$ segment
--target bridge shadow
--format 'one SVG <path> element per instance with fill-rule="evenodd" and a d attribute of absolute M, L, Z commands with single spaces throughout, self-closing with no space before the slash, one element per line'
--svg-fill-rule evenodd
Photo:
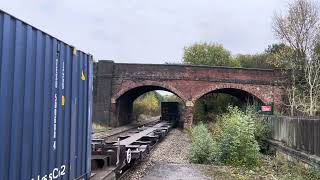
<path fill-rule="evenodd" d="M 223 88 L 212 90 L 203 94 L 189 105 L 187 101 L 181 98 L 177 93 L 170 89 L 161 86 L 149 85 L 145 85 L 143 86 L 135 87 L 128 90 L 118 97 L 113 104 L 113 112 L 112 116 L 113 120 L 113 126 L 120 126 L 128 124 L 135 120 L 134 115 L 133 109 L 134 101 L 141 96 L 146 93 L 158 90 L 166 91 L 174 94 L 185 108 L 183 108 L 181 114 L 182 116 L 180 124 L 184 124 L 184 126 L 189 126 L 200 121 L 208 121 L 213 120 L 215 116 L 220 114 L 226 111 L 229 105 L 233 106 L 237 106 L 241 109 L 245 110 L 246 106 L 254 106 L 259 107 L 265 104 L 261 99 L 251 93 L 241 89 L 231 88 Z"/>
<path fill-rule="evenodd" d="M 146 86 L 141 86 L 133 88 L 124 93 L 119 97 L 116 99 L 114 104 L 113 105 L 114 110 L 113 111 L 113 125 L 116 126 L 120 126 L 131 123 L 134 120 L 136 120 L 136 117 L 134 117 L 133 107 L 134 105 L 134 101 L 136 100 L 143 95 L 149 92 L 155 91 L 159 90 L 169 92 L 175 95 L 180 102 L 184 101 L 173 91 L 169 89 L 159 86 L 148 85 Z M 160 113 L 160 108 L 159 111 Z"/>
<path fill-rule="evenodd" d="M 193 110 L 193 124 L 200 122 L 210 122 L 215 121 L 218 116 L 224 113 L 226 113 L 229 106 L 235 106 L 244 111 L 249 107 L 249 106 L 255 110 L 257 110 L 261 105 L 265 105 L 263 101 L 254 95 L 246 91 L 240 89 L 230 88 L 224 88 L 220 89 L 214 90 L 203 95 L 195 101 L 195 104 Z"/>

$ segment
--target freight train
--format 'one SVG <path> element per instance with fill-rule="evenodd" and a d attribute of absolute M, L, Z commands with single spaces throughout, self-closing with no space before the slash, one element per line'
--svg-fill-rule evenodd
<path fill-rule="evenodd" d="M 116 178 L 122 175 L 122 173 L 138 161 L 144 159 L 151 149 L 167 135 L 169 131 L 173 126 L 173 122 L 161 121 L 155 124 L 145 127 L 138 128 L 136 132 L 132 132 L 132 134 L 125 136 L 119 136 L 117 141 L 113 141 L 109 142 L 104 139 L 96 139 L 92 140 L 91 149 L 92 147 L 92 155 L 91 159 L 92 175 L 93 173 L 92 179 L 99 179 L 103 176 L 109 176 L 113 173 Z"/>
<path fill-rule="evenodd" d="M 171 128 L 175 127 L 180 118 L 179 108 L 179 104 L 175 102 L 165 102 L 161 104 L 161 120 L 145 127 L 144 126 L 135 130 L 130 132 L 129 135 L 122 136 L 118 136 L 117 141 L 109 141 L 105 139 L 93 139 L 91 145 L 92 155 L 91 159 L 92 175 L 92 179 L 101 179 L 105 178 L 109 176 L 113 176 L 116 178 L 122 175 L 124 171 L 125 171 L 137 162 L 143 159 L 157 143 L 161 141 L 168 133 Z"/>

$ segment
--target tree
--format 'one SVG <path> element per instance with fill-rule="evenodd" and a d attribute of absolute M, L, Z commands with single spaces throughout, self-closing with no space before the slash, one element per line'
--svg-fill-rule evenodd
<path fill-rule="evenodd" d="M 249 55 L 238 54 L 240 55 L 235 56 L 235 61 L 237 61 L 240 65 L 241 67 L 248 68 L 254 68 L 269 69 L 274 67 L 272 65 L 268 63 L 267 58 L 268 60 L 268 54 L 264 53 L 261 54 L 257 54 L 253 55 L 247 54 Z"/>
<path fill-rule="evenodd" d="M 274 23 L 273 28 L 275 32 L 277 37 L 279 38 L 285 43 L 295 50 L 296 56 L 300 60 L 311 57 L 313 53 L 314 48 L 318 41 L 319 35 L 319 12 L 317 7 L 315 3 L 309 0 L 296 0 L 290 4 L 289 2 L 288 14 L 284 16 L 280 14 L 275 14 L 274 19 Z"/>
<path fill-rule="evenodd" d="M 269 45 L 265 52 L 268 56 L 267 57 L 267 63 L 271 65 L 272 67 L 276 68 L 280 68 L 286 70 L 291 67 L 290 64 L 291 61 L 294 56 L 294 52 L 292 48 L 288 46 L 283 43 L 279 43 L 281 44 L 275 44 Z"/>
<path fill-rule="evenodd" d="M 291 110 L 291 115 L 294 115 L 293 109 L 297 109 L 311 115 L 315 115 L 315 109 L 320 109 L 317 107 L 317 98 L 320 94 L 319 89 L 314 89 L 320 86 L 316 83 L 319 83 L 317 73 L 318 67 L 316 52 L 316 46 L 319 42 L 320 28 L 319 13 L 317 5 L 313 2 L 309 0 L 296 0 L 289 4 L 288 9 L 288 13 L 284 15 L 278 13 L 274 15 L 273 23 L 273 27 L 275 34 L 284 44 L 289 46 L 292 50 L 293 57 L 288 59 L 287 65 L 290 70 L 291 84 L 290 88 L 287 89 L 289 95 L 289 99 Z"/>
<path fill-rule="evenodd" d="M 184 47 L 184 55 L 183 57 L 184 63 L 188 64 L 201 65 L 222 66 L 238 66 L 240 65 L 234 63 L 232 59 L 231 53 L 227 50 L 220 44 L 201 43 L 197 43 L 193 45 L 188 47 Z"/>
<path fill-rule="evenodd" d="M 302 108 L 301 110 L 304 112 L 308 112 L 308 114 L 312 116 L 316 115 L 316 112 L 320 110 L 319 102 L 320 100 L 320 57 L 318 53 L 314 53 L 314 54 L 311 60 L 307 61 L 304 67 L 304 77 L 306 81 L 306 88 L 308 88 L 308 91 L 304 91 L 303 94 L 304 95 L 299 98 L 299 107 L 297 108 Z M 316 48 L 315 52 L 320 52 Z"/>
<path fill-rule="evenodd" d="M 267 69 L 282 68 L 286 68 L 287 59 L 291 59 L 291 51 L 292 49 L 288 46 L 282 43 L 278 44 L 275 44 L 269 45 L 267 49 L 262 53 L 254 54 L 255 55 L 247 54 L 245 55 L 241 54 L 234 56 L 235 60 L 233 61 L 237 61 L 240 65 L 241 67 L 248 68 L 256 68 Z"/>
<path fill-rule="evenodd" d="M 288 46 L 283 43 L 278 43 L 280 44 L 275 44 L 269 45 L 267 49 L 264 51 L 268 54 L 276 54 L 283 50 L 284 49 L 288 47 Z"/>
<path fill-rule="evenodd" d="M 271 65 L 276 68 L 280 68 L 284 76 L 290 75 L 291 84 L 290 85 L 286 90 L 287 98 L 288 102 L 283 104 L 290 108 L 290 114 L 292 117 L 297 106 L 296 99 L 297 94 L 296 71 L 297 73 L 296 68 L 295 60 L 293 60 L 294 56 L 294 50 L 289 46 L 283 43 L 279 43 L 281 44 L 273 44 L 268 47 L 265 52 L 268 54 L 267 61 Z"/>
<path fill-rule="evenodd" d="M 159 99 L 161 95 L 160 96 L 158 92 L 152 91 L 142 95 L 135 100 L 133 104 L 133 116 L 135 120 L 139 120 L 140 115 L 145 114 L 143 115 L 152 116 L 156 116 L 160 114 L 160 102 L 161 100 Z"/>

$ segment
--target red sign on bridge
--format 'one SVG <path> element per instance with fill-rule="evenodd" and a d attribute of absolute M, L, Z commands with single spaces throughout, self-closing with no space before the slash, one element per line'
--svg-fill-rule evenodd
<path fill-rule="evenodd" d="M 272 106 L 261 106 L 261 111 L 264 112 L 271 112 L 272 110 Z"/>

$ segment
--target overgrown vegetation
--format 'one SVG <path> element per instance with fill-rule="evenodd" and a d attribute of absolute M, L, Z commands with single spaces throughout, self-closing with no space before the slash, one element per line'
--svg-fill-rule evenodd
<path fill-rule="evenodd" d="M 227 94 L 217 93 L 212 93 L 208 94 L 196 101 L 194 108 L 194 110 L 193 117 L 195 118 L 192 120 L 196 123 L 201 121 L 205 123 L 206 122 L 213 122 L 215 121 L 217 116 L 221 114 L 226 113 L 228 110 L 228 106 L 238 106 L 238 107 L 242 105 L 242 102 L 236 97 Z"/>
<path fill-rule="evenodd" d="M 229 107 L 228 113 L 221 115 L 217 122 L 212 130 L 215 138 L 218 143 L 218 147 L 220 151 L 220 156 L 219 160 L 226 164 L 230 164 L 238 166 L 254 167 L 259 165 L 260 161 L 259 147 L 257 142 L 255 138 L 255 123 L 252 114 L 249 112 L 245 113 L 241 111 L 235 107 Z"/>
<path fill-rule="evenodd" d="M 141 120 L 141 115 L 150 116 L 155 116 L 160 115 L 160 111 L 161 95 L 154 91 L 152 91 L 144 94 L 136 99 L 133 104 L 133 116 L 134 120 Z"/>
<path fill-rule="evenodd" d="M 258 140 L 262 142 L 265 139 L 266 131 L 259 130 L 255 127 L 263 127 L 254 120 L 254 115 L 251 111 L 243 112 L 239 110 L 239 108 L 230 106 L 227 113 L 220 116 L 215 123 L 212 123 L 208 126 L 200 123 L 192 129 L 192 147 L 188 157 L 190 161 L 197 163 L 220 163 L 238 166 L 244 166 L 249 168 L 253 168 L 260 165 L 260 150 Z"/>
<path fill-rule="evenodd" d="M 190 152 L 188 155 L 189 160 L 195 163 L 204 164 L 208 164 L 213 162 L 218 153 L 218 150 L 217 145 L 213 138 L 211 133 L 209 131 L 208 127 L 202 123 L 200 123 L 191 130 L 192 139 L 192 143 Z"/>
<path fill-rule="evenodd" d="M 254 169 L 249 169 L 244 167 L 222 166 L 214 166 L 216 165 L 209 166 L 205 166 L 201 169 L 205 174 L 213 179 L 234 180 L 242 180 L 263 179 L 268 179 L 291 180 L 315 180 L 320 179 L 320 172 L 312 168 L 306 168 L 303 166 L 294 162 L 289 161 L 280 157 L 275 158 L 270 156 L 262 155 L 261 166 Z"/>
<path fill-rule="evenodd" d="M 196 125 L 191 131 L 192 145 L 189 153 L 187 157 L 191 162 L 201 164 L 211 164 L 205 172 L 208 175 L 216 179 L 304 179 L 309 180 L 320 179 L 320 171 L 313 168 L 306 168 L 302 165 L 295 162 L 288 161 L 281 156 L 276 157 L 260 152 L 266 152 L 267 148 L 266 140 L 270 138 L 271 134 L 270 122 L 257 119 L 252 107 L 243 112 L 239 108 L 230 106 L 227 113 L 221 115 L 215 123 L 211 123 L 207 125 L 201 122 Z"/>
<path fill-rule="evenodd" d="M 283 13 L 275 13 L 273 20 L 273 27 L 276 37 L 280 39 L 282 43 L 286 44 L 290 48 L 281 55 L 285 57 L 284 58 L 280 56 L 278 63 L 284 67 L 284 71 L 289 75 L 290 80 L 289 86 L 287 88 L 288 100 L 286 104 L 290 111 L 289 110 L 291 116 L 298 115 L 305 115 L 314 116 L 320 112 L 320 47 L 320 19 L 319 6 L 314 1 L 308 0 L 294 0 L 288 4 L 287 12 Z"/>
<path fill-rule="evenodd" d="M 266 120 L 263 120 L 255 119 L 254 127 L 255 129 L 255 138 L 258 143 L 260 148 L 260 152 L 264 153 L 262 154 L 268 154 L 273 152 L 269 152 L 269 144 L 267 141 L 267 140 L 272 138 L 272 133 L 271 122 Z M 252 110 L 251 112 L 254 114 Z"/>

